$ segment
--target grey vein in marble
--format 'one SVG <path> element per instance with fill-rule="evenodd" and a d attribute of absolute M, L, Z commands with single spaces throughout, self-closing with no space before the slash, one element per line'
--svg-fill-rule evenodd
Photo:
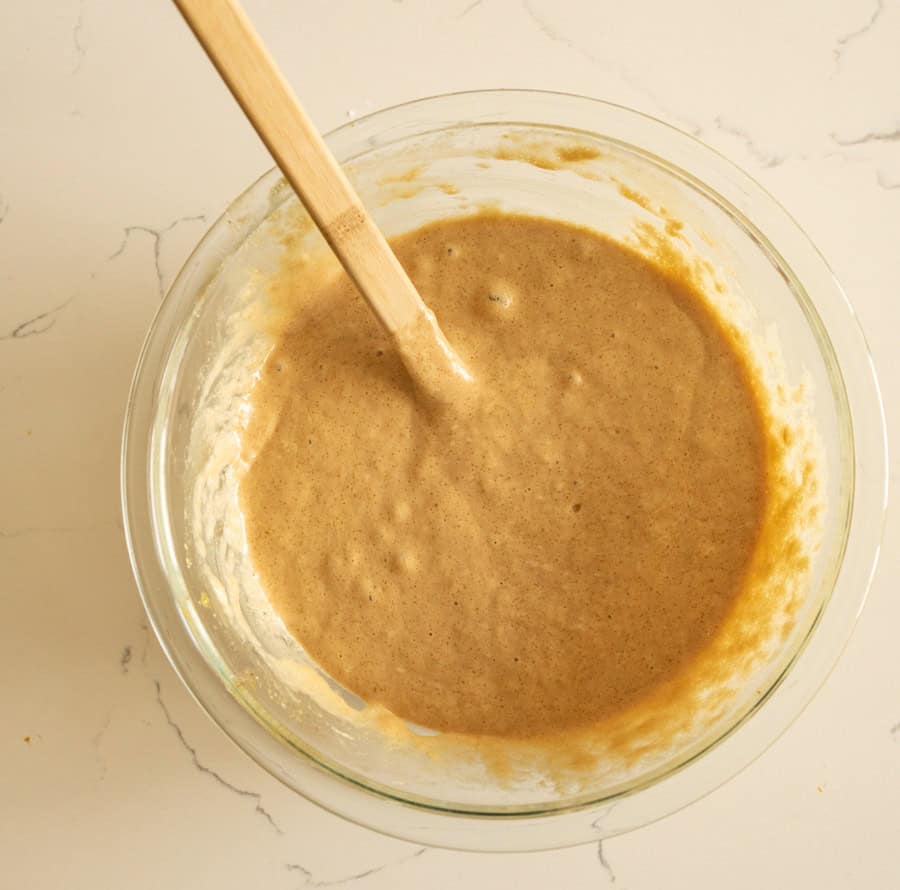
<path fill-rule="evenodd" d="M 876 6 L 869 18 L 861 27 L 844 35 L 837 40 L 833 51 L 835 66 L 839 67 L 843 56 L 847 49 L 860 38 L 867 34 L 878 21 L 885 9 L 884 0 L 876 0 Z"/>
<path fill-rule="evenodd" d="M 772 169 L 784 163 L 786 156 L 769 153 L 760 148 L 748 132 L 724 121 L 721 116 L 716 116 L 713 122 L 715 127 L 722 132 L 734 136 L 744 145 L 748 152 L 763 168 Z"/>
<path fill-rule="evenodd" d="M 126 645 L 123 649 L 119 662 L 121 671 L 124 675 L 128 673 L 128 666 L 132 658 L 132 645 Z"/>
<path fill-rule="evenodd" d="M 97 781 L 104 781 L 108 770 L 106 759 L 101 750 L 101 743 L 112 722 L 112 714 L 110 713 L 106 718 L 99 730 L 95 733 L 91 740 L 91 745 L 100 768 L 100 774 Z"/>
<path fill-rule="evenodd" d="M 141 648 L 141 652 L 139 658 L 139 662 L 142 669 L 146 668 L 146 664 L 152 636 L 149 631 L 149 626 L 146 621 L 141 621 L 139 626 L 140 628 L 143 642 Z"/>
<path fill-rule="evenodd" d="M 585 48 L 564 33 L 535 8 L 532 0 L 522 0 L 522 9 L 541 33 L 551 41 L 562 44 L 594 64 L 616 75 L 633 89 L 648 97 L 653 104 L 665 114 L 681 123 L 693 135 L 699 135 L 703 128 L 699 124 L 671 111 L 643 84 L 619 66 Z"/>
<path fill-rule="evenodd" d="M 54 307 L 38 314 L 16 325 L 4 334 L 0 335 L 0 341 L 9 340 L 23 339 L 44 333 L 52 328 L 56 322 L 58 313 L 72 302 L 74 295 Z"/>
<path fill-rule="evenodd" d="M 609 882 L 613 884 L 616 883 L 616 876 L 614 871 L 608 860 L 606 858 L 603 845 L 603 841 L 599 841 L 597 845 L 597 858 L 602 868 L 606 873 L 609 879 Z"/>
<path fill-rule="evenodd" d="M 900 124 L 892 129 L 875 130 L 865 134 L 860 137 L 849 139 L 845 139 L 841 137 L 836 133 L 830 133 L 831 138 L 837 145 L 844 146 L 854 146 L 874 142 L 900 142 Z"/>
<path fill-rule="evenodd" d="M 83 64 L 86 53 L 86 47 L 82 42 L 82 35 L 84 24 L 84 2 L 82 0 L 79 9 L 76 21 L 72 31 L 72 43 L 75 56 L 72 67 L 71 73 L 74 75 L 79 72 Z"/>
<path fill-rule="evenodd" d="M 482 4 L 483 0 L 474 0 L 470 3 L 455 17 L 458 21 L 459 20 L 463 19 L 476 9 Z"/>
<path fill-rule="evenodd" d="M 120 256 L 126 249 L 132 235 L 137 232 L 148 234 L 153 239 L 154 263 L 160 299 L 165 295 L 164 277 L 161 266 L 161 249 L 164 236 L 185 222 L 205 222 L 205 214 L 197 215 L 180 217 L 164 228 L 158 229 L 142 225 L 125 226 L 123 239 L 119 246 L 107 259 L 111 261 Z"/>
<path fill-rule="evenodd" d="M 317 888 L 338 886 L 374 875 L 387 869 L 396 867 L 419 857 L 427 852 L 427 848 L 421 847 L 409 855 L 397 860 L 378 866 L 373 867 L 364 871 L 340 878 L 331 880 L 321 880 L 315 879 L 311 871 L 302 865 L 293 863 L 286 864 L 285 868 L 289 871 L 300 873 L 304 879 L 303 888 Z"/>
<path fill-rule="evenodd" d="M 900 722 L 899 722 L 893 726 L 890 731 L 891 736 L 896 740 L 900 741 Z"/>
<path fill-rule="evenodd" d="M 204 214 L 180 217 L 162 229 L 155 229 L 151 227 L 140 225 L 125 227 L 122 241 L 117 249 L 107 257 L 107 262 L 115 259 L 124 252 L 132 235 L 136 232 L 146 233 L 153 239 L 154 251 L 154 265 L 160 299 L 164 296 L 164 277 L 161 265 L 161 249 L 163 237 L 185 222 L 203 222 L 206 218 Z M 74 294 L 58 305 L 21 322 L 0 336 L 0 341 L 26 338 L 44 333 L 55 325 L 58 313 L 72 302 Z M 2 223 L 7 207 L 0 198 L 0 223 Z"/>
<path fill-rule="evenodd" d="M 235 786 L 209 767 L 200 762 L 196 749 L 189 744 L 180 727 L 172 717 L 162 697 L 161 686 L 159 680 L 154 680 L 156 691 L 157 703 L 162 711 L 167 723 L 175 733 L 180 743 L 190 755 L 195 768 L 213 778 L 221 786 L 242 797 L 255 800 L 255 811 L 263 817 L 278 834 L 285 834 L 270 814 L 261 804 L 261 794 Z"/>

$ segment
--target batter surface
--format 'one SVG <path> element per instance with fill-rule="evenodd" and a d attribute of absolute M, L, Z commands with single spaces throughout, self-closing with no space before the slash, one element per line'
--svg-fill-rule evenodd
<path fill-rule="evenodd" d="M 589 231 L 550 220 L 490 213 L 433 224 L 395 240 L 393 247 L 473 377 L 473 398 L 449 408 L 424 398 L 409 377 L 391 342 L 345 276 L 315 279 L 300 263 L 276 282 L 273 298 L 292 307 L 252 394 L 252 410 L 242 445 L 248 466 L 239 491 L 253 562 L 272 604 L 291 633 L 330 675 L 367 701 L 380 703 L 400 717 L 442 731 L 521 738 L 593 724 L 630 706 L 686 667 L 713 638 L 742 589 L 766 507 L 765 429 L 749 369 L 721 324 L 693 288 L 626 248 Z"/>

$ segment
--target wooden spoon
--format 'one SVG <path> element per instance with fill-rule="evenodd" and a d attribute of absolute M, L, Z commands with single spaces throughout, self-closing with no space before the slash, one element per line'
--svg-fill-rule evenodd
<path fill-rule="evenodd" d="M 428 309 L 283 76 L 241 7 L 233 0 L 174 0 L 182 15 L 343 266 L 398 347 L 409 372 L 433 395 L 446 399 L 460 382 L 473 379 L 442 333 L 432 312 Z"/>

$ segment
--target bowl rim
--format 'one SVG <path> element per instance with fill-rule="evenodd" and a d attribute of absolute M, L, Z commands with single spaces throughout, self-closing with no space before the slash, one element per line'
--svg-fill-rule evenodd
<path fill-rule="evenodd" d="M 724 735 L 662 777 L 600 801 L 544 812 L 492 814 L 424 806 L 361 784 L 293 749 L 290 769 L 283 761 L 287 747 L 272 735 L 228 689 L 197 648 L 172 593 L 154 542 L 136 532 L 151 514 L 150 472 L 152 419 L 172 342 L 190 316 L 189 307 L 177 304 L 179 295 L 197 292 L 197 280 L 211 281 L 223 260 L 251 234 L 243 218 L 262 189 L 272 194 L 281 177 L 277 168 L 267 171 L 231 202 L 194 249 L 160 305 L 142 346 L 128 397 L 122 443 L 121 482 L 123 516 L 129 557 L 146 613 L 169 662 L 202 709 L 245 752 L 284 783 L 325 808 L 352 821 L 407 840 L 462 849 L 548 849 L 601 839 L 659 819 L 706 795 L 759 757 L 796 719 L 833 668 L 862 609 L 877 564 L 888 493 L 887 442 L 883 407 L 875 367 L 853 309 L 822 255 L 779 202 L 729 160 L 694 137 L 648 115 L 602 100 L 559 92 L 507 89 L 456 92 L 407 101 L 350 121 L 325 136 L 336 155 L 346 155 L 366 128 L 387 127 L 393 117 L 399 119 L 393 131 L 402 131 L 402 117 L 413 111 L 445 126 L 489 122 L 458 117 L 464 107 L 477 103 L 515 109 L 516 114 L 489 113 L 490 122 L 536 126 L 527 118 L 528 110 L 561 106 L 611 115 L 672 142 L 677 154 L 693 156 L 695 165 L 709 165 L 721 180 L 716 188 L 669 159 L 639 147 L 640 152 L 679 170 L 752 220 L 741 205 L 768 213 L 765 239 L 780 258 L 776 229 L 817 280 L 831 323 L 823 319 L 818 301 L 814 310 L 835 356 L 849 404 L 849 419 L 855 432 L 865 429 L 864 438 L 851 434 L 855 481 L 850 492 L 852 512 L 845 549 L 833 590 L 844 577 L 843 599 L 826 603 L 803 645 L 767 693 Z M 764 707 L 774 716 L 764 724 L 750 719 Z M 852 579 L 844 576 L 848 555 L 853 556 Z M 741 754 L 733 758 L 734 740 L 740 740 Z M 599 130 L 586 132 L 615 140 Z"/>

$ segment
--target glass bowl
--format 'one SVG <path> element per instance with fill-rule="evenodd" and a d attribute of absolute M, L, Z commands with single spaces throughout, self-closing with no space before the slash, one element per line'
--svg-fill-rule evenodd
<path fill-rule="evenodd" d="M 556 93 L 493 91 L 438 96 L 387 109 L 343 126 L 326 138 L 381 227 L 393 235 L 438 218 L 494 207 L 575 221 L 632 244 L 636 233 L 675 231 L 696 268 L 709 271 L 729 312 L 736 315 L 783 388 L 802 387 L 804 422 L 814 436 L 827 504 L 800 609 L 792 629 L 733 691 L 729 707 L 651 758 L 628 764 L 607 764 L 574 789 L 535 780 L 501 782 L 475 760 L 438 761 L 381 733 L 359 701 L 321 674 L 273 616 L 249 565 L 237 501 L 240 417 L 254 374 L 270 343 L 249 321 L 264 296 L 265 277 L 276 269 L 286 242 L 318 250 L 317 234 L 275 169 L 262 177 L 231 205 L 195 249 L 159 309 L 139 358 L 127 409 L 122 458 L 123 510 L 132 565 L 148 615 L 173 666 L 205 710 L 242 749 L 285 784 L 331 811 L 385 833 L 427 844 L 474 850 L 539 850 L 601 839 L 667 815 L 710 791 L 752 761 L 795 719 L 833 666 L 863 605 L 878 555 L 887 491 L 885 427 L 875 371 L 852 309 L 821 255 L 785 211 L 749 177 L 697 140 L 639 113 L 596 100 Z"/>

